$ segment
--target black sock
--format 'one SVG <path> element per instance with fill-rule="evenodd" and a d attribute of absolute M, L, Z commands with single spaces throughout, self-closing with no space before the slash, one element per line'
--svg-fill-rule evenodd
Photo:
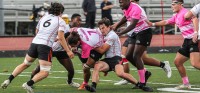
<path fill-rule="evenodd" d="M 162 69 L 165 65 L 165 63 L 164 62 L 160 62 L 160 66 Z"/>
<path fill-rule="evenodd" d="M 8 79 L 10 80 L 10 83 L 15 77 L 12 75 L 10 75 Z"/>
<path fill-rule="evenodd" d="M 96 82 L 92 82 L 92 87 L 96 88 L 97 83 Z"/>
<path fill-rule="evenodd" d="M 68 80 L 70 79 L 67 80 L 68 84 L 71 84 L 72 82 L 72 80 Z"/>
<path fill-rule="evenodd" d="M 32 80 L 28 81 L 27 84 L 28 86 L 32 86 L 34 83 L 34 81 Z"/>

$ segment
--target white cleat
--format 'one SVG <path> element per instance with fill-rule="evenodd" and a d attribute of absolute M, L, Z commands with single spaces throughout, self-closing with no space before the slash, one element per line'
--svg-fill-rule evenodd
<path fill-rule="evenodd" d="M 118 81 L 120 82 L 114 83 L 114 85 L 125 85 L 129 83 L 127 80 L 121 79 L 123 80 Z"/>
<path fill-rule="evenodd" d="M 28 86 L 27 83 L 25 83 L 21 86 L 28 92 L 26 93 L 34 93 L 32 88 L 30 87 L 32 86 Z"/>
<path fill-rule="evenodd" d="M 71 82 L 69 85 L 73 87 L 79 88 L 80 86 L 80 84 L 75 82 Z"/>
<path fill-rule="evenodd" d="M 10 83 L 10 80 L 5 80 L 1 85 L 1 87 L 2 89 L 6 89 Z"/>
<path fill-rule="evenodd" d="M 191 89 L 191 85 L 189 84 L 183 84 L 181 85 L 177 86 L 174 88 L 178 90 L 183 89 Z"/>
<path fill-rule="evenodd" d="M 169 61 L 164 61 L 165 65 L 163 68 L 163 69 L 166 73 L 168 78 L 170 78 L 172 74 L 172 71 L 170 66 Z"/>

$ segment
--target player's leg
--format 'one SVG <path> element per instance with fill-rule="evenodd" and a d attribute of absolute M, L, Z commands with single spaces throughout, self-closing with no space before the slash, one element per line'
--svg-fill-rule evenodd
<path fill-rule="evenodd" d="M 99 62 L 95 64 L 92 76 L 92 85 L 91 86 L 87 85 L 85 86 L 86 90 L 90 91 L 91 92 L 96 92 L 96 89 L 97 83 L 99 80 L 99 72 L 102 71 L 100 72 L 105 72 L 109 71 L 109 65 L 103 61 L 99 61 Z"/>
<path fill-rule="evenodd" d="M 73 87 L 78 87 L 81 85 L 75 82 L 72 81 L 74 80 L 72 80 L 74 76 L 74 68 L 73 64 L 71 60 L 65 51 L 54 51 L 53 54 L 57 59 L 62 66 L 68 71 L 68 77 L 66 83 Z"/>
<path fill-rule="evenodd" d="M 59 63 L 63 65 L 68 72 L 68 78 L 66 82 L 68 84 L 73 87 L 80 87 L 80 84 L 75 82 L 73 82 L 74 73 L 74 69 L 73 64 L 70 58 L 66 58 L 64 59 L 58 59 Z"/>
<path fill-rule="evenodd" d="M 29 93 L 34 93 L 32 88 L 30 87 L 32 86 L 34 86 L 32 85 L 42 80 L 48 76 L 49 74 L 49 72 L 51 68 L 51 62 L 43 60 L 39 60 L 40 68 L 40 72 L 35 75 L 32 79 L 22 85 L 23 88 Z"/>
<path fill-rule="evenodd" d="M 199 51 L 198 44 L 199 42 L 200 43 L 199 41 L 198 43 L 194 43 L 193 43 L 191 39 L 192 44 L 191 42 L 190 49 L 190 61 L 192 66 L 199 70 L 200 70 L 200 55 Z"/>
<path fill-rule="evenodd" d="M 17 78 L 17 74 L 18 75 L 24 70 L 29 67 L 32 63 L 32 61 L 33 63 L 36 57 L 37 59 L 37 51 L 35 51 L 37 46 L 38 45 L 33 44 L 32 43 L 29 49 L 27 54 L 26 55 L 23 63 L 17 66 L 9 77 L 9 78 L 2 83 L 1 86 L 3 89 L 6 89 L 7 87 L 16 76 Z"/>
<path fill-rule="evenodd" d="M 200 60 L 199 56 L 200 58 L 200 53 L 198 52 L 193 52 L 191 53 L 190 54 L 190 61 L 192 66 L 199 70 L 200 70 Z"/>
<path fill-rule="evenodd" d="M 174 63 L 179 72 L 180 75 L 182 79 L 183 84 L 175 87 L 177 89 L 191 88 L 191 86 L 190 86 L 188 77 L 186 73 L 186 70 L 183 64 L 188 60 L 188 57 L 187 57 L 183 55 L 178 52 L 175 58 Z"/>
<path fill-rule="evenodd" d="M 31 74 L 31 78 L 29 79 L 32 79 L 35 75 L 36 74 L 40 71 L 40 66 L 38 64 L 37 67 L 33 70 Z"/>
<path fill-rule="evenodd" d="M 121 54 L 122 52 L 122 63 L 120 64 L 123 64 L 124 70 L 125 73 L 129 73 L 130 71 L 129 67 L 129 63 L 125 56 L 127 51 L 128 42 L 128 38 L 124 43 L 122 47 Z M 114 85 L 123 85 L 128 84 L 128 81 L 123 79 L 122 79 L 118 82 L 114 83 Z"/>
<path fill-rule="evenodd" d="M 123 69 L 124 69 L 122 65 L 121 64 L 117 64 L 115 67 L 115 71 L 117 76 L 126 80 L 133 84 L 137 84 L 138 82 L 133 76 L 128 73 L 125 73 Z"/>
<path fill-rule="evenodd" d="M 33 84 L 38 82 L 42 80 L 47 77 L 50 71 L 52 63 L 51 58 L 52 60 L 52 51 L 51 47 L 50 47 L 46 45 L 38 45 L 37 49 L 39 62 L 40 68 L 40 72 L 35 75 L 32 79 L 27 82 L 26 82 L 21 86 L 29 93 L 33 93 L 33 89 L 30 87 L 33 86 Z"/>
<path fill-rule="evenodd" d="M 142 56 L 144 52 L 145 50 L 146 52 L 147 46 L 149 46 L 151 41 L 152 35 L 151 29 L 147 29 L 147 30 L 140 32 L 135 35 L 132 36 L 132 40 L 136 39 L 135 40 L 135 45 L 134 42 L 128 45 L 127 56 L 127 60 L 129 57 L 129 60 L 138 70 L 139 77 L 141 85 L 140 87 L 145 87 L 146 85 L 146 81 L 148 80 L 145 80 L 145 77 L 146 69 L 144 69 L 144 65 L 142 60 Z M 128 51 L 132 48 L 135 48 L 131 50 L 134 52 L 132 52 Z M 151 90 L 150 88 L 149 92 Z M 132 54 L 132 58 L 131 56 Z M 131 45 L 133 46 L 130 46 Z"/>
<path fill-rule="evenodd" d="M 145 65 L 153 66 L 160 67 L 166 72 L 168 78 L 170 78 L 172 73 L 172 71 L 170 65 L 168 61 L 164 61 L 162 62 L 154 58 L 148 56 L 147 51 L 145 51 L 142 56 L 142 59 Z"/>

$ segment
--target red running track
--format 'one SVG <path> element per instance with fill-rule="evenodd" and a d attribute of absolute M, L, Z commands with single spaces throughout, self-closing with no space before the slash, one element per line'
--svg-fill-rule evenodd
<path fill-rule="evenodd" d="M 33 38 L 34 37 L 0 37 L 0 51 L 9 50 L 26 50 L 28 49 Z M 165 35 L 165 42 L 164 40 L 165 44 L 163 44 L 167 47 L 168 46 L 181 46 L 183 42 L 183 37 L 180 35 Z M 162 47 L 163 43 L 162 45 L 162 35 L 153 35 L 153 36 L 150 47 Z M 122 37 L 121 39 L 122 43 L 123 43 L 126 38 L 127 37 Z"/>

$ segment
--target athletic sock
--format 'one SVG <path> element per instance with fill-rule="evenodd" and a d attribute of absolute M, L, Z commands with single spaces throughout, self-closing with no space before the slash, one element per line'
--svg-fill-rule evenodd
<path fill-rule="evenodd" d="M 68 84 L 71 84 L 73 82 L 71 81 L 73 80 L 69 79 L 67 80 Z"/>
<path fill-rule="evenodd" d="M 15 77 L 12 75 L 10 75 L 8 79 L 10 80 L 10 83 Z"/>
<path fill-rule="evenodd" d="M 183 84 L 187 85 L 188 83 L 189 85 L 189 80 L 187 76 L 182 78 Z"/>
<path fill-rule="evenodd" d="M 145 70 L 143 68 L 142 70 L 138 70 L 138 72 L 140 80 L 141 83 L 145 83 Z"/>
<path fill-rule="evenodd" d="M 96 88 L 97 83 L 96 82 L 92 82 L 92 87 Z"/>
<path fill-rule="evenodd" d="M 88 85 L 88 82 L 83 81 L 85 82 L 81 83 L 84 85 Z"/>
<path fill-rule="evenodd" d="M 165 63 L 164 62 L 160 62 L 160 66 L 162 69 L 165 65 Z"/>
<path fill-rule="evenodd" d="M 34 81 L 32 80 L 28 81 L 27 84 L 28 86 L 32 86 L 34 83 Z"/>

